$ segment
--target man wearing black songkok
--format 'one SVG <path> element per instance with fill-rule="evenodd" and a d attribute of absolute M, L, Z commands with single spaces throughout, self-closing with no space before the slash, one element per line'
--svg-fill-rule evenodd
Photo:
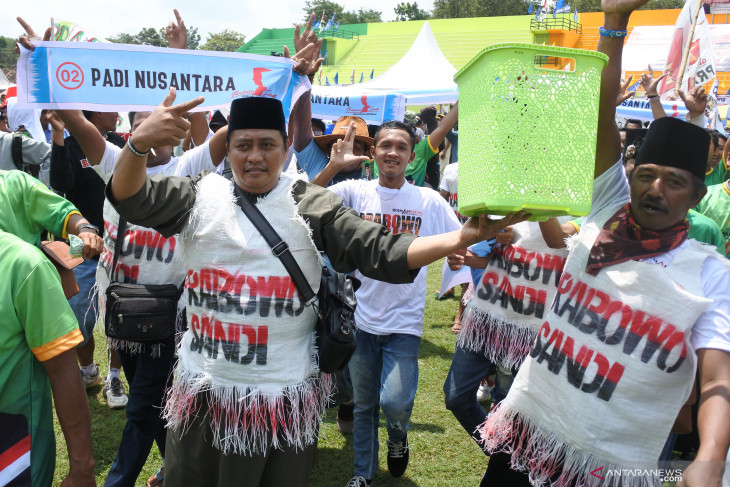
<path fill-rule="evenodd" d="M 569 253 L 554 302 L 507 396 L 491 413 L 479 430 L 486 450 L 492 454 L 482 486 L 520 486 L 549 484 L 556 487 L 614 485 L 658 485 L 657 460 L 677 414 L 689 395 L 698 367 L 701 392 L 698 428 L 701 442 L 696 459 L 683 473 L 682 487 L 720 486 L 730 439 L 730 301 L 730 276 L 724 260 L 716 251 L 687 238 L 687 214 L 705 194 L 704 177 L 710 138 L 703 128 L 666 117 L 651 124 L 628 182 L 620 158 L 620 139 L 615 120 L 615 104 L 621 69 L 623 42 L 630 14 L 648 0 L 602 0 L 604 21 L 597 50 L 608 55 L 609 63 L 602 73 L 592 209 L 577 234 L 568 243 Z"/>
<path fill-rule="evenodd" d="M 125 150 L 119 158 L 106 193 L 120 213 L 130 221 L 153 227 L 164 235 L 180 233 L 181 261 L 188 269 L 185 294 L 189 327 L 178 348 L 178 363 L 165 412 L 169 428 L 165 480 L 175 486 L 225 486 L 232 482 L 249 486 L 307 486 L 330 378 L 319 373 L 313 333 L 316 316 L 312 308 L 303 304 L 284 267 L 236 203 L 237 198 L 246 198 L 257 206 L 285 242 L 314 290 L 318 289 L 321 273 L 320 251 L 326 251 L 336 271 L 351 272 L 358 269 L 367 276 L 394 283 L 411 282 L 420 267 L 451 252 L 497 234 L 505 226 L 521 219 L 522 213 L 491 221 L 485 217 L 468 221 L 461 230 L 428 238 L 405 234 L 392 235 L 379 224 L 361 220 L 355 212 L 342 206 L 342 200 L 331 192 L 282 172 L 288 146 L 282 103 L 271 98 L 243 98 L 232 102 L 228 131 L 227 154 L 233 173 L 233 181 L 206 172 L 195 178 L 147 177 L 143 164 L 134 152 Z M 173 91 L 158 108 L 134 133 L 131 141 L 137 152 L 180 137 L 188 123 L 179 116 L 202 99 L 172 107 Z M 352 126 L 344 138 L 352 151 L 354 132 Z"/>

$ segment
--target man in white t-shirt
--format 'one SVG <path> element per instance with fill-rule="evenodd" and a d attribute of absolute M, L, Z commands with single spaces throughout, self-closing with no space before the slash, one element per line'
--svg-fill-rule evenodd
<path fill-rule="evenodd" d="M 725 260 L 713 249 L 688 238 L 687 212 L 705 195 L 704 172 L 711 140 L 704 129 L 667 116 L 653 122 L 638 154 L 631 178 L 627 182 L 620 159 L 620 141 L 615 115 L 624 39 L 631 12 L 648 0 L 603 0 L 604 21 L 597 49 L 610 59 L 602 73 L 592 209 L 577 235 L 568 242 L 569 253 L 551 309 L 506 398 L 491 413 L 479 430 L 486 450 L 492 455 L 481 486 L 577 485 L 620 485 L 654 485 L 660 482 L 656 461 L 679 411 L 689 396 L 698 369 L 700 389 L 698 425 L 700 445 L 695 461 L 683 471 L 680 486 L 689 487 L 720 486 L 730 439 L 730 296 L 730 276 Z"/>
<path fill-rule="evenodd" d="M 355 453 L 354 475 L 347 486 L 363 487 L 369 485 L 378 470 L 378 420 L 381 407 L 385 415 L 388 434 L 388 467 L 392 476 L 399 477 L 405 472 L 409 456 L 407 434 L 417 386 L 418 372 L 417 360 L 424 315 L 426 287 L 426 268 L 420 271 L 413 284 L 390 284 L 364 277 L 359 271 L 354 274 L 362 283 L 356 294 L 358 304 L 355 317 L 358 329 L 357 349 L 349 365 L 355 399 L 353 440 Z M 355 180 L 341 182 L 329 188 L 344 200 L 344 205 L 353 208 L 363 219 L 380 223 L 392 233 L 405 232 L 421 236 L 440 234 L 460 228 L 460 223 L 446 201 L 434 191 L 409 184 L 405 178 L 406 165 L 414 159 L 415 134 L 410 126 L 393 120 L 382 125 L 377 132 L 371 154 L 378 166 L 379 178 L 371 181 Z M 344 164 L 345 140 L 340 140 L 333 149 L 330 163 Z"/>

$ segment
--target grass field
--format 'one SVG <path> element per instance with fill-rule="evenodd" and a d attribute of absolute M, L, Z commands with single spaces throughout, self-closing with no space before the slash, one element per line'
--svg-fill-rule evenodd
<path fill-rule="evenodd" d="M 409 435 L 410 450 L 410 464 L 404 476 L 397 479 L 391 477 L 385 466 L 385 442 L 386 434 L 382 417 L 380 433 L 380 469 L 373 486 L 396 486 L 400 487 L 421 486 L 473 486 L 478 485 L 487 463 L 487 458 L 461 427 L 450 412 L 445 409 L 442 388 L 453 354 L 456 336 L 449 332 L 459 302 L 453 298 L 437 301 L 434 296 L 440 285 L 442 262 L 430 265 L 423 336 L 419 357 L 419 383 Z M 320 437 L 316 462 L 309 484 L 314 487 L 344 487 L 352 474 L 352 435 L 344 436 L 336 428 L 336 407 L 327 411 Z M 99 387 L 89 391 L 93 449 L 96 466 L 97 485 L 102 485 L 115 457 L 125 422 L 124 410 L 109 410 Z M 57 461 L 54 485 L 59 485 L 68 471 L 68 455 L 62 434 L 56 422 Z M 152 451 L 136 485 L 144 486 L 147 478 L 155 473 L 161 464 L 161 456 L 154 445 Z M 97 327 L 95 331 L 97 342 L 96 358 L 104 373 L 108 367 L 105 353 L 103 330 Z"/>

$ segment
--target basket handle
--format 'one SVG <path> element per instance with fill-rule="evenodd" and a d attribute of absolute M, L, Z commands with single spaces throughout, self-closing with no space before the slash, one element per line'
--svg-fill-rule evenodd
<path fill-rule="evenodd" d="M 560 72 L 567 74 L 573 75 L 577 74 L 578 57 L 571 53 L 565 53 L 548 49 L 541 49 L 540 46 L 526 48 L 516 47 L 510 49 L 510 56 L 519 59 L 526 65 L 532 67 L 533 72 L 549 71 Z M 571 60 L 572 70 L 564 70 L 560 68 L 547 67 L 536 63 L 537 58 L 542 56 L 547 57 L 554 57 Z"/>

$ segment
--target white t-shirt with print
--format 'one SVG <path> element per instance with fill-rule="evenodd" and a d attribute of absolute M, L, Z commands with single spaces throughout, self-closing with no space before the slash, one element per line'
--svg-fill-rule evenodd
<path fill-rule="evenodd" d="M 725 350 L 730 352 L 730 292 L 730 274 L 718 253 L 718 258 L 705 258 L 701 274 L 702 285 L 705 297 L 712 299 L 713 303 L 699 318 L 691 330 L 690 343 L 695 350 L 706 348 Z M 584 224 L 590 222 L 598 212 L 609 207 L 615 207 L 616 211 L 630 201 L 630 190 L 623 165 L 620 161 L 594 180 L 593 198 L 591 212 L 585 219 Z M 676 254 L 690 243 L 685 242 L 679 247 L 662 255 L 642 260 L 666 266 L 670 263 Z"/>
<path fill-rule="evenodd" d="M 167 239 L 152 229 L 128 223 L 125 230 L 125 239 L 122 246 L 122 254 L 118 259 L 118 278 L 121 282 L 125 279 L 141 284 L 180 284 L 184 280 L 187 270 L 179 261 L 180 250 L 177 235 Z M 211 159 L 208 142 L 186 152 L 180 157 L 174 157 L 167 163 L 163 165 L 147 168 L 147 175 L 162 174 L 168 176 L 181 176 L 196 175 L 204 170 L 212 171 L 216 169 Z M 105 198 L 103 212 L 105 230 L 104 235 L 104 246 L 97 271 L 97 281 L 99 285 L 99 296 L 103 297 L 109 281 L 109 269 L 112 264 L 119 220 L 119 215 L 109 201 Z M 106 141 L 106 148 L 100 163 L 93 167 L 104 181 L 108 182 L 112 175 L 117 158 L 123 149 Z"/>
<path fill-rule="evenodd" d="M 344 205 L 353 209 L 364 219 L 381 223 L 394 233 L 408 232 L 420 236 L 429 236 L 457 230 L 461 227 L 448 203 L 435 191 L 405 183 L 398 189 L 390 189 L 379 185 L 378 181 L 349 180 L 328 187 L 344 200 Z M 358 302 L 355 319 L 358 328 L 372 334 L 383 335 L 396 333 L 422 336 L 426 288 L 426 268 L 423 267 L 412 284 L 391 284 L 367 278 L 358 271 L 354 274 L 362 283 L 356 294 Z"/>

